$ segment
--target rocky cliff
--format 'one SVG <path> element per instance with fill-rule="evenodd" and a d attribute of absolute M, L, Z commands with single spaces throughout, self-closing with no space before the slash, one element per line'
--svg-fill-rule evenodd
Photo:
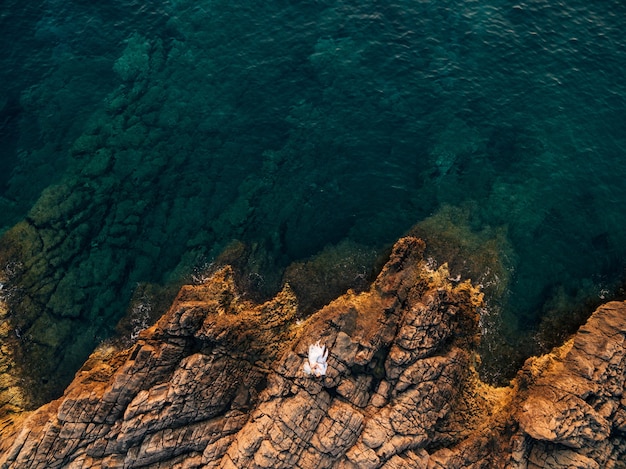
<path fill-rule="evenodd" d="M 188 468 L 211 467 L 234 468 L 379 468 L 425 467 L 432 468 L 540 468 L 585 468 L 626 467 L 626 399 L 623 395 L 626 366 L 626 303 L 613 302 L 600 307 L 572 339 L 550 354 L 528 360 L 509 387 L 493 388 L 479 381 L 475 367 L 482 295 L 471 283 L 450 279 L 445 266 L 431 271 L 422 258 L 424 244 L 416 238 L 404 238 L 395 245 L 388 261 L 369 290 L 358 294 L 350 291 L 308 317 L 300 317 L 297 298 L 288 285 L 273 299 L 260 305 L 248 301 L 237 288 L 232 269 L 224 266 L 203 284 L 183 287 L 169 311 L 152 327 L 143 332 L 134 346 L 121 351 L 103 346 L 90 357 L 61 398 L 27 414 L 13 414 L 3 422 L 0 463 L 4 468 Z M 309 345 L 318 341 L 329 349 L 327 373 L 318 377 L 303 372 Z"/>

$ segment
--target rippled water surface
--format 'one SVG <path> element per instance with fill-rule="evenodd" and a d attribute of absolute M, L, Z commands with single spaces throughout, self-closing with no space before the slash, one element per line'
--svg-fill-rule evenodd
<path fill-rule="evenodd" d="M 2 95 L 0 103 L 0 225 L 13 250 L 5 268 L 29 300 L 14 325 L 21 338 L 31 337 L 32 353 L 54 357 L 61 369 L 74 370 L 98 341 L 110 334 L 140 282 L 166 283 L 211 260 L 234 238 L 254 247 L 253 274 L 270 289 L 290 262 L 310 257 L 328 246 L 352 241 L 379 251 L 419 222 L 431 238 L 463 241 L 475 237 L 476 246 L 489 246 L 483 272 L 474 280 L 502 284 L 493 300 L 514 332 L 532 330 L 548 312 L 598 301 L 619 292 L 626 256 L 624 181 L 626 176 L 626 50 L 623 32 L 626 6 L 620 1 L 519 2 L 499 1 L 283 1 L 247 2 L 188 0 L 153 2 L 19 1 L 7 0 L 0 9 Z"/>

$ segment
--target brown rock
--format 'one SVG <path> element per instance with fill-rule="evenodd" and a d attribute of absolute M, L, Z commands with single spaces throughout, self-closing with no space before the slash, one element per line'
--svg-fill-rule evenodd
<path fill-rule="evenodd" d="M 625 374 L 626 303 L 610 303 L 598 309 L 574 339 L 547 356 L 529 359 L 509 388 L 494 389 L 480 382 L 473 368 L 481 293 L 468 282 L 451 282 L 445 266 L 432 272 L 422 259 L 423 242 L 406 237 L 397 243 L 386 265 L 368 291 L 346 293 L 300 323 L 295 293 L 287 286 L 273 299 L 260 305 L 245 300 L 236 287 L 231 268 L 223 268 L 202 285 L 183 287 L 169 311 L 128 350 L 99 349 L 78 373 L 62 398 L 5 425 L 1 461 L 2 468 L 106 467 L 111 468 L 293 468 L 500 468 L 624 467 L 626 404 L 623 394 Z M 302 372 L 309 345 L 318 340 L 329 348 L 327 374 L 319 378 Z"/>

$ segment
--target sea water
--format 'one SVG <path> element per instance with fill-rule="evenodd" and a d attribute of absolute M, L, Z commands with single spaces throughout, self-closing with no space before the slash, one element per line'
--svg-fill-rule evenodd
<path fill-rule="evenodd" d="M 546 311 L 611 298 L 620 292 L 626 254 L 624 179 L 626 175 L 626 41 L 623 35 L 626 7 L 621 1 L 391 1 L 261 1 L 181 0 L 146 2 L 115 0 L 101 4 L 86 1 L 6 0 L 0 8 L 0 83 L 0 225 L 6 234 L 25 222 L 20 242 L 33 306 L 15 332 L 29 329 L 33 342 L 49 348 L 71 375 L 98 341 L 110 336 L 136 288 L 142 282 L 165 283 L 211 261 L 234 239 L 256 248 L 257 278 L 279 279 L 285 266 L 347 241 L 379 251 L 419 223 L 456 233 L 499 233 L 494 255 L 508 276 L 495 301 L 509 327 L 520 335 L 537 327 Z"/>

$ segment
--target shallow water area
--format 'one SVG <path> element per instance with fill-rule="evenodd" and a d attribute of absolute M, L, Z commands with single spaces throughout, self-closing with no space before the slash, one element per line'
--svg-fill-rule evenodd
<path fill-rule="evenodd" d="M 0 21 L 7 46 L 1 55 L 0 78 L 5 84 L 0 113 L 0 203 L 1 247 L 7 286 L 4 295 L 20 300 L 4 340 L 17 342 L 36 365 L 33 369 L 51 395 L 59 392 L 95 345 L 112 334 L 138 284 L 165 284 L 187 280 L 194 268 L 211 262 L 235 239 L 251 248 L 247 269 L 261 290 L 276 290 L 285 267 L 335 245 L 357 243 L 363 251 L 382 250 L 417 223 L 426 222 L 432 236 L 486 239 L 497 238 L 496 261 L 507 273 L 495 301 L 512 340 L 525 336 L 551 315 L 566 323 L 564 312 L 617 295 L 624 276 L 625 245 L 623 180 L 626 175 L 626 84 L 623 79 L 626 51 L 622 30 L 626 8 L 621 2 L 457 2 L 265 2 L 259 5 L 237 5 L 221 1 L 164 1 L 146 5 L 120 0 L 102 6 L 83 2 L 6 2 Z M 478 281 L 498 282 L 487 259 L 484 272 L 458 270 Z"/>

